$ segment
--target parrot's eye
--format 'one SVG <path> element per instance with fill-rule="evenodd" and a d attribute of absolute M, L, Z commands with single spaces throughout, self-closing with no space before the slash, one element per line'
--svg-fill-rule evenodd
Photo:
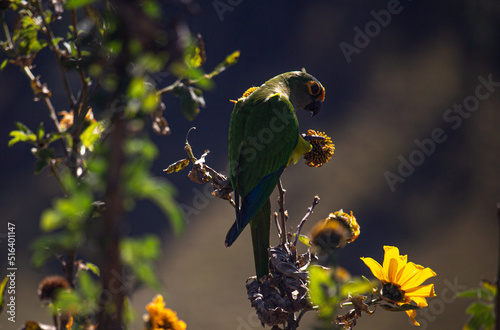
<path fill-rule="evenodd" d="M 309 81 L 311 82 L 307 82 L 307 85 L 310 95 L 315 96 L 316 96 L 321 92 L 321 88 L 318 83 L 314 81 Z"/>

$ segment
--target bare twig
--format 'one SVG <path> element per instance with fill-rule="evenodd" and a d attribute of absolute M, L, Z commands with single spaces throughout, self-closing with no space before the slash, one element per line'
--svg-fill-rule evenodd
<path fill-rule="evenodd" d="M 317 204 L 319 204 L 320 199 L 319 196 L 316 195 L 313 200 L 312 204 L 308 209 L 308 211 L 301 221 L 297 227 L 297 230 L 294 242 L 294 244 L 292 245 L 296 246 L 298 241 L 298 240 L 302 227 L 308 218 L 313 212 L 313 210 Z"/>
<path fill-rule="evenodd" d="M 45 14 L 41 0 L 38 0 L 37 3 L 39 14 L 41 16 L 44 29 L 42 30 L 45 34 L 49 40 L 50 47 L 54 52 L 56 56 L 56 61 L 58 65 L 59 70 L 64 89 L 67 97 L 70 102 L 70 106 L 74 109 L 76 104 L 76 101 L 71 91 L 61 59 L 63 58 L 63 55 L 58 47 L 55 41 L 55 37 L 46 19 Z"/>
<path fill-rule="evenodd" d="M 54 163 L 51 159 L 51 161 L 48 161 L 49 166 L 52 173 L 58 182 L 62 189 L 65 196 L 66 197 L 68 197 L 69 196 L 67 191 L 61 178 L 56 168 L 55 167 Z"/>
<path fill-rule="evenodd" d="M 279 212 L 280 218 L 279 216 L 281 230 L 282 232 L 281 238 L 281 242 L 285 247 L 287 242 L 286 227 L 286 214 L 284 209 L 285 199 L 285 195 L 286 191 L 283 187 L 281 181 L 282 180 L 279 180 L 278 185 L 278 189 L 279 193 L 278 198 Z"/>
<path fill-rule="evenodd" d="M 9 29 L 5 19 L 5 11 L 2 11 L 1 14 L 1 19 L 4 32 L 4 33 L 10 49 L 13 49 L 14 46 L 11 38 Z"/>

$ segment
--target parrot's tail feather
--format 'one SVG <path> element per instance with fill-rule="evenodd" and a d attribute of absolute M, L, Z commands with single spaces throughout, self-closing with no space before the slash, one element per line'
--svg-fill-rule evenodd
<path fill-rule="evenodd" d="M 239 231 L 238 228 L 236 220 L 235 222 L 230 229 L 227 234 L 225 241 L 225 246 L 227 247 L 231 246 L 238 237 L 242 231 L 241 228 Z"/>

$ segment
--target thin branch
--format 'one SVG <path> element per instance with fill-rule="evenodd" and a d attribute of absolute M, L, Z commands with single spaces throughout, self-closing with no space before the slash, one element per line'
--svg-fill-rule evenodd
<path fill-rule="evenodd" d="M 302 227 L 305 223 L 309 216 L 313 213 L 313 209 L 314 209 L 316 205 L 318 205 L 320 200 L 319 196 L 315 196 L 311 206 L 308 209 L 308 211 L 301 221 L 297 227 L 296 238 L 295 236 L 294 244 L 292 245 L 296 246 L 298 241 L 298 240 Z"/>
<path fill-rule="evenodd" d="M 82 68 L 81 64 L 78 65 L 78 70 L 82 86 L 82 91 L 79 102 L 82 106 L 80 110 L 83 110 L 83 105 L 87 104 L 88 90 L 88 84 L 86 80 L 85 74 Z M 76 40 L 78 36 L 77 19 L 76 12 L 73 8 L 71 11 L 71 16 L 73 28 L 73 36 L 75 40 L 74 44 L 76 49 L 79 60 L 83 59 L 82 58 L 82 52 L 80 47 L 77 43 Z M 78 112 L 78 120 L 85 118 L 86 114 Z M 78 121 L 75 122 L 78 123 Z"/>
<path fill-rule="evenodd" d="M 49 161 L 49 166 L 52 173 L 55 177 L 62 189 L 65 196 L 66 197 L 68 197 L 69 196 L 67 191 L 61 178 L 58 173 L 56 169 L 53 161 Z"/>
<path fill-rule="evenodd" d="M 43 24 L 44 29 L 42 29 L 49 40 L 50 47 L 54 52 L 56 56 L 56 62 L 57 62 L 64 89 L 67 97 L 70 102 L 70 105 L 73 110 L 76 104 L 76 100 L 73 95 L 67 79 L 65 70 L 61 61 L 63 55 L 58 47 L 55 41 L 55 37 L 46 19 L 41 0 L 39 0 L 37 3 L 39 13 L 37 13 L 41 16 Z"/>
<path fill-rule="evenodd" d="M 5 11 L 2 11 L 1 14 L 1 19 L 4 32 L 6 38 L 10 49 L 13 49 L 14 47 L 10 34 L 10 32 L 8 28 L 8 26 L 5 19 Z"/>
<path fill-rule="evenodd" d="M 281 230 L 282 232 L 281 239 L 281 243 L 285 246 L 287 242 L 286 227 L 286 214 L 284 209 L 285 199 L 285 195 L 286 191 L 283 187 L 281 181 L 282 180 L 279 180 L 278 185 L 278 189 L 279 193 L 278 198 L 279 212 L 280 218 L 279 216 Z"/>
<path fill-rule="evenodd" d="M 49 96 L 45 95 L 42 94 L 41 97 L 46 106 L 49 111 L 49 115 L 59 133 L 62 133 L 62 129 L 61 129 L 59 121 L 57 118 L 56 112 L 54 107 L 51 102 Z M 30 80 L 31 84 L 39 82 L 39 80 L 34 76 L 29 67 L 25 66 L 24 65 L 23 70 Z"/>

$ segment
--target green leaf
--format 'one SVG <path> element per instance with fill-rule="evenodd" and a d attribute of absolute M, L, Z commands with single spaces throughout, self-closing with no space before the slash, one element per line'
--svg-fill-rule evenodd
<path fill-rule="evenodd" d="M 105 129 L 105 126 L 103 122 L 94 122 L 89 125 L 82 133 L 80 137 L 81 141 L 82 141 L 83 145 L 91 151 L 93 151 L 94 147 L 94 145 L 100 138 Z"/>
<path fill-rule="evenodd" d="M 32 131 L 26 132 L 20 130 L 16 130 L 18 131 L 11 131 L 9 135 L 12 137 L 8 144 L 9 147 L 19 142 L 29 142 L 33 144 L 35 144 L 37 140 L 36 136 Z"/>
<path fill-rule="evenodd" d="M 147 198 L 154 202 L 163 212 L 168 218 L 176 234 L 178 235 L 184 232 L 185 226 L 182 213 L 173 197 L 175 191 L 173 187 L 168 183 L 159 179 L 154 180 L 150 178 L 144 180 L 142 185 L 140 194 L 142 198 Z"/>
<path fill-rule="evenodd" d="M 4 60 L 1 64 L 0 66 L 0 70 L 3 70 L 5 68 L 9 61 L 9 59 L 4 59 Z"/>
<path fill-rule="evenodd" d="M 337 295 L 336 283 L 333 281 L 330 269 L 314 265 L 309 267 L 310 281 L 309 286 L 311 304 L 318 306 L 320 316 L 325 317 L 332 317 L 341 299 Z"/>
<path fill-rule="evenodd" d="M 41 172 L 48 164 L 51 161 L 55 158 L 55 153 L 53 148 L 41 148 L 36 151 L 35 156 L 38 159 L 35 163 L 35 169 L 34 173 L 37 174 Z"/>
<path fill-rule="evenodd" d="M 72 9 L 78 9 L 85 6 L 92 4 L 96 0 L 68 0 L 66 3 L 66 8 L 71 10 Z"/>
<path fill-rule="evenodd" d="M 493 329 L 494 323 L 495 323 L 495 319 L 493 311 L 493 304 L 487 304 L 480 302 L 473 303 L 467 308 L 466 313 L 471 315 L 471 317 L 467 324 L 464 327 L 464 329 L 480 329 L 483 325 L 485 329 Z"/>
<path fill-rule="evenodd" d="M 89 270 L 97 276 L 100 277 L 100 271 L 99 267 L 92 263 L 88 262 L 84 264 Z"/>
<path fill-rule="evenodd" d="M 58 313 L 62 311 L 71 311 L 72 314 L 76 314 L 82 311 L 84 306 L 82 303 L 82 299 L 78 293 L 74 291 L 63 290 L 59 290 L 53 303 L 51 307 L 53 308 L 53 313 Z"/>
<path fill-rule="evenodd" d="M 240 51 L 238 50 L 232 53 L 225 58 L 225 60 L 217 65 L 208 76 L 211 78 L 221 73 L 231 66 L 235 65 L 236 64 L 238 60 L 240 55 Z"/>
<path fill-rule="evenodd" d="M 205 107 L 205 102 L 202 91 L 199 89 L 189 86 L 184 91 L 181 97 L 181 110 L 184 115 L 188 120 L 192 121 L 200 112 L 199 107 Z"/>
<path fill-rule="evenodd" d="M 159 288 L 159 282 L 156 277 L 153 265 L 153 262 L 159 259 L 160 255 L 160 240 L 155 235 L 148 235 L 141 238 L 127 238 L 123 239 L 120 245 L 120 248 L 122 259 L 125 265 L 129 266 L 136 276 L 139 281 L 145 283 L 149 286 L 156 289 Z"/>
<path fill-rule="evenodd" d="M 310 238 L 308 236 L 301 234 L 300 235 L 298 240 L 305 245 L 309 247 L 311 246 L 310 242 Z"/>
<path fill-rule="evenodd" d="M 365 281 L 364 279 L 360 278 L 356 278 L 343 285 L 340 289 L 340 295 L 343 297 L 353 296 L 362 294 L 367 292 L 371 293 L 372 287 L 371 283 Z"/>
<path fill-rule="evenodd" d="M 40 141 L 43 139 L 45 133 L 44 126 L 43 122 L 40 122 L 37 132 L 37 136 L 39 142 Z"/>
<path fill-rule="evenodd" d="M 99 296 L 100 289 L 98 285 L 92 279 L 89 273 L 85 272 L 82 272 L 78 274 L 78 287 L 82 294 L 86 301 L 97 301 Z"/>
<path fill-rule="evenodd" d="M 60 212 L 52 209 L 49 209 L 44 211 L 41 216 L 40 225 L 41 230 L 45 232 L 49 232 L 62 228 L 66 223 L 65 219 L 64 218 Z"/>
<path fill-rule="evenodd" d="M 0 284 L 0 313 L 2 312 L 4 304 L 5 291 L 6 285 L 8 281 L 9 278 L 6 276 Z"/>
<path fill-rule="evenodd" d="M 181 171 L 182 170 L 189 165 L 190 161 L 190 159 L 186 159 L 188 158 L 177 161 L 167 167 L 169 168 L 162 170 L 168 174 L 169 174 Z"/>

